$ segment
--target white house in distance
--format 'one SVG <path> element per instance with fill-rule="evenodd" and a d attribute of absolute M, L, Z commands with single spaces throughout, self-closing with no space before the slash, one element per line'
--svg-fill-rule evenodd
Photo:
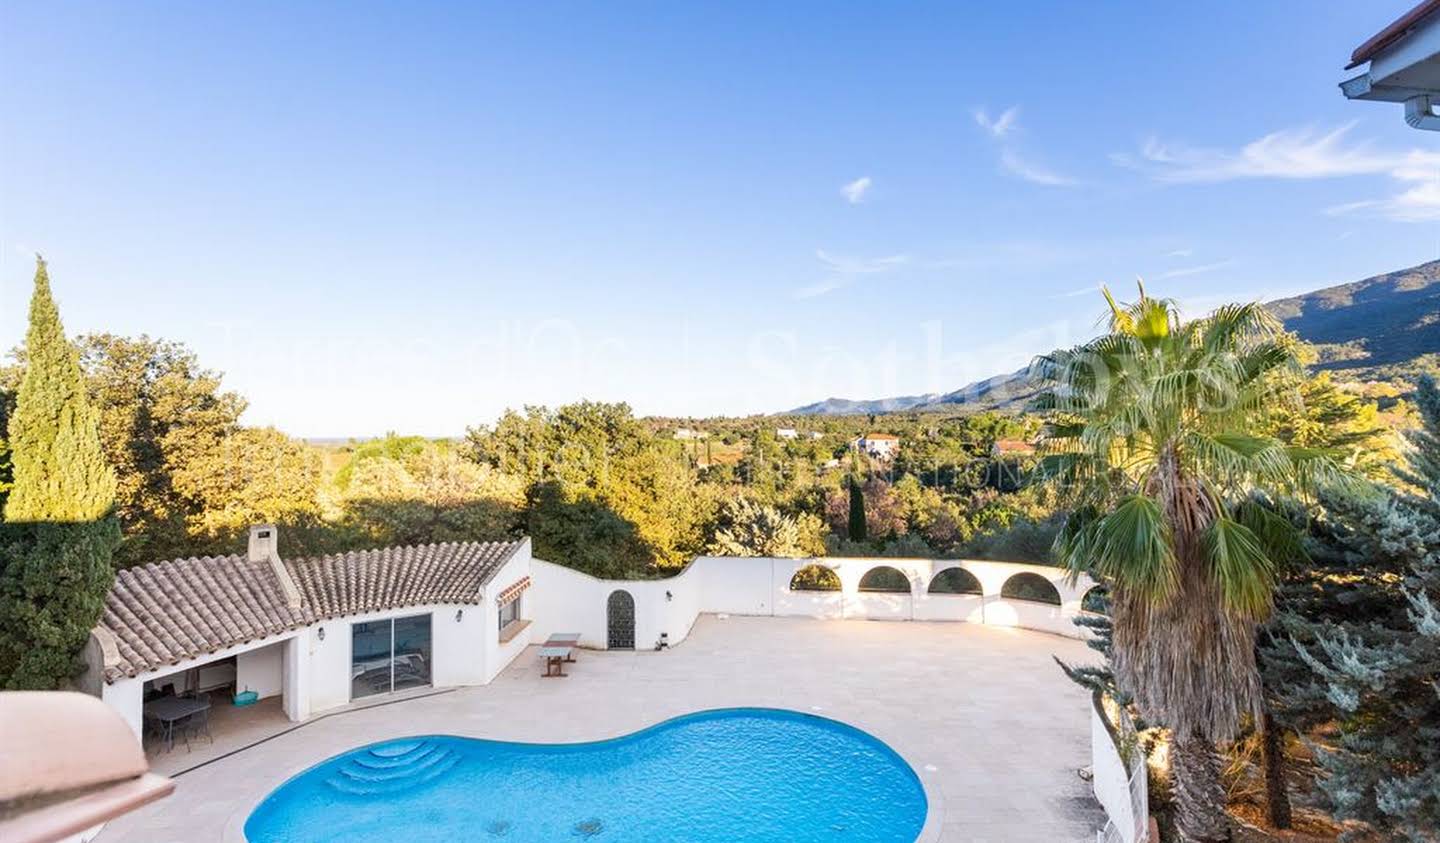
<path fill-rule="evenodd" d="M 899 451 L 899 437 L 889 434 L 871 432 L 857 438 L 852 444 L 853 448 L 878 459 L 892 459 Z"/>
<path fill-rule="evenodd" d="M 800 435 L 797 429 L 793 428 L 779 428 L 774 432 L 778 439 L 792 440 L 796 440 Z"/>
<path fill-rule="evenodd" d="M 1347 71 L 1368 64 L 1365 71 L 1341 83 L 1342 94 L 1351 99 L 1403 103 L 1405 120 L 1412 128 L 1440 131 L 1440 114 L 1436 113 L 1435 106 L 1440 104 L 1440 13 L 1440 0 L 1425 0 L 1373 36 L 1353 51 Z"/>
<path fill-rule="evenodd" d="M 85 688 L 116 708 L 139 734 L 146 696 L 222 689 L 255 692 L 261 698 L 281 695 L 285 713 L 292 721 L 372 695 L 426 685 L 444 686 L 487 684 L 528 645 L 530 624 L 525 591 L 530 587 L 530 540 L 497 543 L 471 542 L 385 548 L 288 561 L 279 556 L 274 525 L 252 527 L 247 554 L 160 562 L 120 571 L 86 650 Z"/>

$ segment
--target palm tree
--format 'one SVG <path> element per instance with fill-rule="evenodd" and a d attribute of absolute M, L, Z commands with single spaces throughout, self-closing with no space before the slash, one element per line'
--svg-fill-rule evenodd
<path fill-rule="evenodd" d="M 1295 340 L 1258 304 L 1228 305 L 1205 317 L 1184 323 L 1173 301 L 1147 297 L 1142 283 L 1138 302 L 1121 305 L 1106 291 L 1110 332 L 1084 345 L 1037 358 L 1031 372 L 1042 384 L 1040 407 L 1051 412 L 1041 470 L 1073 496 L 1074 508 L 1056 541 L 1056 553 L 1073 575 L 1088 571 L 1110 585 L 1114 626 L 1112 661 L 1117 680 L 1148 721 L 1169 727 L 1179 830 L 1185 840 L 1210 841 L 1230 838 L 1215 742 L 1233 739 L 1245 716 L 1261 712 L 1262 694 L 1254 654 L 1256 627 L 1271 609 L 1275 565 L 1299 553 L 1294 526 L 1262 503 L 1266 497 L 1304 497 L 1312 485 L 1337 475 L 1329 452 L 1294 448 L 1259 432 L 1268 413 L 1295 403 L 1302 371 Z"/>

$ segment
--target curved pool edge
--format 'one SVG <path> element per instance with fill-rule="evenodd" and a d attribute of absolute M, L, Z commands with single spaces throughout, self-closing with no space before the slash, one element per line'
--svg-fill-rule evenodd
<path fill-rule="evenodd" d="M 931 781 L 933 773 L 919 767 L 889 739 L 882 735 L 883 730 L 825 714 L 777 706 L 726 706 L 688 710 L 658 719 L 638 728 L 579 741 L 512 741 L 460 731 L 452 733 L 428 733 L 422 736 L 403 733 L 368 741 L 328 755 L 317 761 L 287 766 L 276 775 L 250 781 L 263 785 L 261 792 L 245 800 L 226 819 L 219 843 L 250 843 L 244 831 L 248 819 L 272 794 L 295 778 L 327 762 L 364 746 L 418 737 L 443 736 L 498 743 L 521 744 L 532 746 L 567 746 L 601 744 L 639 736 L 675 721 L 726 711 L 769 711 L 828 721 L 855 731 L 879 744 L 900 760 L 920 785 L 926 808 L 924 823 L 914 843 L 939 843 L 946 818 L 945 801 L 938 783 Z"/>

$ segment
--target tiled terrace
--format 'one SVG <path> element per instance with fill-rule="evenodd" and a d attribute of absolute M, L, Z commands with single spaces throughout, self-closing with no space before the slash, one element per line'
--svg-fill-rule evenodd
<path fill-rule="evenodd" d="M 1075 770 L 1089 763 L 1087 697 L 1056 668 L 1050 655 L 1083 662 L 1095 655 L 1078 641 L 1030 631 L 951 623 L 903 623 L 702 616 L 687 642 L 668 653 L 581 652 L 566 679 L 543 679 L 533 647 L 489 686 L 456 690 L 326 717 L 180 775 L 174 796 L 114 823 L 97 838 L 100 843 L 242 842 L 244 819 L 265 794 L 299 770 L 357 745 L 410 734 L 447 733 L 505 740 L 548 742 L 589 740 L 621 735 L 687 712 L 728 706 L 767 706 L 812 711 L 856 725 L 883 739 L 907 759 L 923 780 L 931 806 L 922 841 L 1091 841 L 1103 818 Z M 231 750 L 241 742 L 218 721 L 216 745 L 157 757 L 157 770 L 175 771 Z M 233 724 L 248 741 L 294 726 L 264 708 Z"/>

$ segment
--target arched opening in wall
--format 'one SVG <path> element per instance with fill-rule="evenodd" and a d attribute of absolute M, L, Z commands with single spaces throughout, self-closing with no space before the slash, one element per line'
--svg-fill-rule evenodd
<path fill-rule="evenodd" d="M 968 570 L 958 567 L 951 567 L 943 570 L 936 574 L 929 585 L 928 593 L 935 594 L 978 595 L 982 594 L 982 587 L 977 578 Z"/>
<path fill-rule="evenodd" d="M 1002 585 L 1001 598 L 1042 603 L 1058 606 L 1062 603 L 1058 590 L 1050 581 L 1035 573 L 1025 572 L 1013 575 Z"/>
<path fill-rule="evenodd" d="M 1081 607 L 1083 611 L 1106 615 L 1110 615 L 1110 592 L 1105 586 L 1095 586 L 1088 590 L 1082 598 Z"/>
<path fill-rule="evenodd" d="M 607 603 L 607 649 L 633 650 L 635 646 L 635 605 L 633 597 L 628 591 L 616 590 L 610 594 Z"/>
<path fill-rule="evenodd" d="M 817 564 L 809 564 L 796 571 L 790 582 L 789 587 L 791 591 L 841 591 L 840 579 L 833 569 Z"/>
<path fill-rule="evenodd" d="M 911 583 L 907 576 L 897 569 L 889 566 L 879 566 L 868 571 L 861 579 L 858 590 L 868 592 L 897 593 L 909 594 L 911 590 Z"/>

